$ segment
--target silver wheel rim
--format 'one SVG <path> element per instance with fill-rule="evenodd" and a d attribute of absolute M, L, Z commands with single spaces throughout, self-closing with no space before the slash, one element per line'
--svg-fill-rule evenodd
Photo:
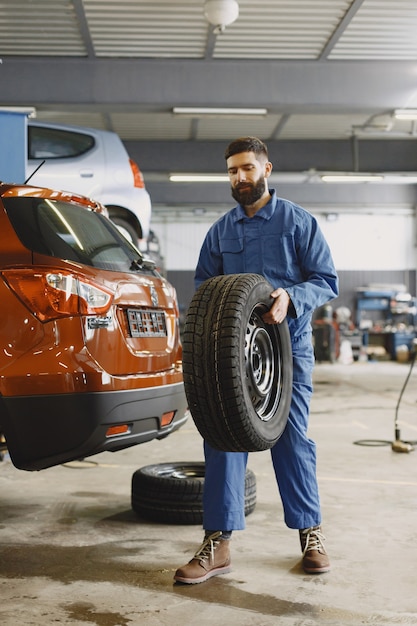
<path fill-rule="evenodd" d="M 275 414 L 279 400 L 279 385 L 281 377 L 281 366 L 278 351 L 274 346 L 273 338 L 274 330 L 272 325 L 266 325 L 254 308 L 249 319 L 246 330 L 244 355 L 245 363 L 246 381 L 250 398 L 254 409 L 259 419 L 264 422 L 270 421 Z"/>

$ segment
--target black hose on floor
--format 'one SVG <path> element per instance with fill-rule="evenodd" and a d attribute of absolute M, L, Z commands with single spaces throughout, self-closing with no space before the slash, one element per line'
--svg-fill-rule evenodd
<path fill-rule="evenodd" d="M 375 447 L 390 445 L 395 452 L 409 452 L 413 450 L 415 445 L 417 445 L 417 441 L 405 441 L 401 440 L 401 437 L 398 420 L 398 414 L 401 400 L 410 378 L 416 359 L 416 355 L 417 345 L 413 345 L 413 352 L 410 363 L 410 367 L 405 380 L 399 396 L 395 411 L 394 434 L 395 438 L 394 441 L 381 440 L 365 439 L 352 442 L 356 445 Z"/>

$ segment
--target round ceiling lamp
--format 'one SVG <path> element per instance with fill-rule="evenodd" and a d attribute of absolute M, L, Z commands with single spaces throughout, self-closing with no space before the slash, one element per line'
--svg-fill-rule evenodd
<path fill-rule="evenodd" d="M 208 22 L 215 26 L 215 32 L 222 32 L 225 28 L 227 26 L 234 22 L 238 18 L 239 12 L 239 6 L 237 0 L 207 0 L 204 4 L 204 14 Z"/>

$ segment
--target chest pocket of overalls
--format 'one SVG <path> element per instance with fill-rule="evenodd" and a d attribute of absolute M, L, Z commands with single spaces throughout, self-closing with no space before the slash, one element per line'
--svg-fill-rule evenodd
<path fill-rule="evenodd" d="M 220 239 L 220 250 L 222 257 L 224 274 L 231 274 L 244 272 L 243 249 L 243 238 L 239 238 L 235 239 Z"/>
<path fill-rule="evenodd" d="M 286 232 L 276 235 L 263 237 L 263 246 L 264 264 L 265 268 L 271 272 L 276 274 L 277 278 L 287 279 L 295 283 L 301 279 L 301 274 L 293 237 L 292 232 Z"/>

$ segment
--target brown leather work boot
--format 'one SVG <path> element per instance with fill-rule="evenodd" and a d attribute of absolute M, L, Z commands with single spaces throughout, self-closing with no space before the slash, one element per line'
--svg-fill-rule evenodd
<path fill-rule="evenodd" d="M 323 573 L 330 570 L 330 561 L 324 547 L 324 543 L 325 538 L 321 530 L 321 526 L 316 526 L 310 528 L 299 530 L 301 546 L 303 553 L 302 565 L 305 572 L 311 574 Z"/>
<path fill-rule="evenodd" d="M 217 531 L 206 538 L 189 563 L 178 569 L 174 576 L 174 580 L 181 583 L 194 584 L 203 582 L 214 576 L 227 573 L 231 571 L 230 545 L 230 540 L 221 539 L 222 531 Z"/>

